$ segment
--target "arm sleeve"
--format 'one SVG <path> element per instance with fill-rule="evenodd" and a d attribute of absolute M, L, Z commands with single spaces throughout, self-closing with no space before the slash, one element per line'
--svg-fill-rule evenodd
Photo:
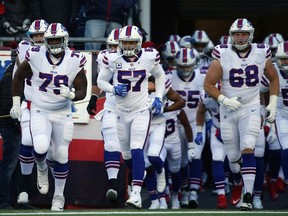
<path fill-rule="evenodd" d="M 151 72 L 152 76 L 153 74 L 155 78 L 156 89 L 156 93 L 155 96 L 160 98 L 164 98 L 163 97 L 165 93 L 165 73 L 163 69 L 160 64 L 157 64 L 153 69 Z"/>
<path fill-rule="evenodd" d="M 102 90 L 106 92 L 113 93 L 113 87 L 109 82 L 111 79 L 113 75 L 113 74 L 108 68 L 104 67 L 102 67 L 98 75 L 97 82 L 97 86 Z"/>

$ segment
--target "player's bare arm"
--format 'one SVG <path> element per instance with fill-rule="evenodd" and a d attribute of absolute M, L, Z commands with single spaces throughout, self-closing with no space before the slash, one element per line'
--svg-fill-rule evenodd
<path fill-rule="evenodd" d="M 279 78 L 276 70 L 272 63 L 272 62 L 270 59 L 266 61 L 264 73 L 267 78 L 269 79 L 270 83 L 269 89 L 270 95 L 277 95 L 278 97 L 279 91 Z"/>
<path fill-rule="evenodd" d="M 187 116 L 185 111 L 182 109 L 179 114 L 178 117 L 178 118 L 180 122 L 184 128 L 186 137 L 188 142 L 191 143 L 193 142 L 193 134 L 192 129 Z"/>
<path fill-rule="evenodd" d="M 23 92 L 24 84 L 24 80 L 27 78 L 31 77 L 33 74 L 29 63 L 25 60 L 22 64 L 20 64 L 16 72 L 15 73 L 14 78 L 12 84 L 12 95 L 15 96 L 21 96 Z"/>
<path fill-rule="evenodd" d="M 73 83 L 73 85 L 75 89 L 75 99 L 74 97 L 73 101 L 83 100 L 86 96 L 87 83 L 87 79 L 86 77 L 84 68 L 83 67 L 77 75 Z"/>
<path fill-rule="evenodd" d="M 169 100 L 175 102 L 170 105 L 165 107 L 164 108 L 164 112 L 175 111 L 173 110 L 178 110 L 182 109 L 185 105 L 185 100 L 180 96 L 178 92 L 176 92 L 173 88 L 169 88 L 168 92 L 167 92 L 166 96 Z"/>
<path fill-rule="evenodd" d="M 200 101 L 198 104 L 198 106 L 196 114 L 196 123 L 197 127 L 200 126 L 198 127 L 203 127 L 203 126 L 205 122 L 205 114 L 207 110 L 204 104 Z M 201 131 L 200 129 L 199 131 Z"/>
<path fill-rule="evenodd" d="M 221 79 L 222 75 L 222 68 L 220 62 L 217 60 L 213 60 L 210 65 L 205 78 L 204 83 L 204 89 L 208 95 L 209 94 L 212 98 L 214 98 L 216 101 L 221 93 L 217 87 L 215 86 L 217 82 Z"/>

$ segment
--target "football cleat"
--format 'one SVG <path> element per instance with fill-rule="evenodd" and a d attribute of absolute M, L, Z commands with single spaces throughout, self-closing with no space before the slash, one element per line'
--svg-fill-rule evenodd
<path fill-rule="evenodd" d="M 178 193 L 172 193 L 171 196 L 171 209 L 180 209 L 180 205 L 178 197 Z"/>
<path fill-rule="evenodd" d="M 29 200 L 27 192 L 22 192 L 18 195 L 17 199 L 17 203 L 20 204 L 26 204 L 30 201 Z"/>
<path fill-rule="evenodd" d="M 263 209 L 264 208 L 262 202 L 261 197 L 257 196 L 254 196 L 253 201 L 253 208 L 256 209 Z"/>
<path fill-rule="evenodd" d="M 164 191 L 166 187 L 166 181 L 165 172 L 164 168 L 163 168 L 161 173 L 157 173 L 156 171 L 157 185 L 157 191 L 160 193 L 164 192 Z"/>
<path fill-rule="evenodd" d="M 241 199 L 242 189 L 243 185 L 242 187 L 242 183 L 241 185 L 233 185 L 231 198 L 230 201 L 231 205 L 235 205 L 234 206 L 238 204 Z"/>
<path fill-rule="evenodd" d="M 227 209 L 228 207 L 226 197 L 224 194 L 220 194 L 219 196 L 218 194 L 217 203 L 217 208 L 220 209 Z"/>
<path fill-rule="evenodd" d="M 130 196 L 126 202 L 125 206 L 126 205 L 128 207 L 129 207 L 140 210 L 142 208 L 142 204 L 141 195 L 139 191 L 132 191 Z"/>
<path fill-rule="evenodd" d="M 37 185 L 38 191 L 42 194 L 47 194 L 49 189 L 48 171 L 48 166 L 45 167 L 47 168 L 43 171 L 41 171 L 38 167 L 37 165 Z"/>
<path fill-rule="evenodd" d="M 151 203 L 150 207 L 148 208 L 150 209 L 154 209 L 152 210 L 156 209 L 159 209 L 160 207 L 160 203 L 158 199 L 154 200 L 152 200 Z"/>
<path fill-rule="evenodd" d="M 243 197 L 243 200 L 241 205 L 240 208 L 243 211 L 251 211 L 253 207 L 252 202 L 252 197 L 251 193 L 247 192 L 246 192 Z"/>
<path fill-rule="evenodd" d="M 65 200 L 64 196 L 62 196 L 54 195 L 53 198 L 52 202 L 51 211 L 63 211 L 64 209 Z"/>
<path fill-rule="evenodd" d="M 181 208 L 187 208 L 188 206 L 188 191 L 184 190 L 181 190 L 181 195 L 180 204 Z"/>
<path fill-rule="evenodd" d="M 198 196 L 196 191 L 190 191 L 189 196 L 189 201 L 188 206 L 189 208 L 193 208 L 193 209 L 198 207 L 198 200 L 197 202 Z"/>
<path fill-rule="evenodd" d="M 116 190 L 110 189 L 109 189 L 106 194 L 107 201 L 108 200 L 112 202 L 117 200 L 118 195 Z"/>

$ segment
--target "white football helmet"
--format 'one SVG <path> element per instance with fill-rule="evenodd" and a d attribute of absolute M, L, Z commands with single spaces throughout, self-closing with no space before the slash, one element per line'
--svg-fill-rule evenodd
<path fill-rule="evenodd" d="M 188 78 L 189 77 L 193 74 L 194 68 L 194 67 L 196 64 L 196 58 L 193 52 L 190 48 L 180 48 L 180 51 L 177 52 L 175 59 L 177 73 L 180 77 L 184 78 Z"/>
<path fill-rule="evenodd" d="M 264 44 L 268 45 L 269 46 L 271 50 L 272 56 L 271 60 L 274 62 L 275 56 L 275 55 L 278 45 L 282 42 L 278 41 L 278 40 L 275 35 L 271 34 L 264 39 Z"/>
<path fill-rule="evenodd" d="M 193 36 L 187 35 L 185 36 L 184 36 L 180 39 L 179 44 L 180 47 L 183 48 L 190 48 L 191 50 L 192 44 L 191 45 L 192 37 Z"/>
<path fill-rule="evenodd" d="M 219 40 L 219 44 L 231 44 L 232 42 L 231 37 L 228 35 L 225 35 L 221 36 Z"/>
<path fill-rule="evenodd" d="M 115 28 L 117 29 L 113 29 L 108 36 L 106 40 L 107 49 L 109 49 L 107 50 L 111 49 L 111 46 L 118 46 L 118 40 L 121 29 Z"/>
<path fill-rule="evenodd" d="M 40 34 L 44 35 L 44 34 L 47 29 L 49 24 L 43 19 L 38 19 L 33 21 L 28 30 L 26 33 L 26 34 L 30 39 L 31 44 L 34 45 L 39 46 L 44 45 L 44 37 L 38 39 L 33 39 L 33 35 L 38 34 Z"/>
<path fill-rule="evenodd" d="M 207 34 L 204 30 L 197 30 L 193 33 L 192 37 L 192 41 L 191 41 L 194 48 L 196 49 L 200 56 L 204 54 L 204 52 L 208 45 L 210 41 L 210 40 Z"/>
<path fill-rule="evenodd" d="M 162 53 L 164 58 L 175 58 L 176 54 L 180 49 L 180 48 L 177 42 L 175 41 L 167 41 L 164 45 L 164 47 Z"/>
<path fill-rule="evenodd" d="M 232 45 L 238 50 L 243 50 L 247 48 L 252 42 L 254 35 L 254 29 L 251 23 L 245 18 L 240 18 L 236 20 L 235 20 L 231 26 L 229 30 L 229 34 L 231 37 Z M 234 42 L 233 34 L 237 32 L 248 32 L 249 34 L 248 40 L 247 40 L 245 44 L 236 44 L 235 40 Z"/>
<path fill-rule="evenodd" d="M 58 54 L 64 51 L 68 46 L 69 35 L 65 27 L 60 23 L 51 23 L 48 28 L 44 34 L 44 37 L 45 45 L 48 51 L 52 54 Z M 58 44 L 52 43 L 50 43 L 50 41 L 56 39 L 61 39 L 61 40 Z"/>
<path fill-rule="evenodd" d="M 288 62 L 287 64 L 282 62 L 283 59 L 288 59 L 288 41 L 284 42 L 283 42 L 279 44 L 275 55 L 276 61 L 280 69 L 281 70 L 287 74 L 288 72 Z"/>
<path fill-rule="evenodd" d="M 283 37 L 280 33 L 271 33 L 269 36 L 271 35 L 275 37 L 276 37 L 277 41 L 280 43 L 284 42 L 285 41 Z"/>
<path fill-rule="evenodd" d="M 140 29 L 137 26 L 129 25 L 122 28 L 118 39 L 118 48 L 123 55 L 126 56 L 131 56 L 135 55 L 141 50 L 142 40 L 142 33 Z M 123 41 L 135 41 L 138 43 L 135 45 L 123 45 Z"/>
<path fill-rule="evenodd" d="M 181 37 L 177 34 L 173 34 L 169 36 L 169 41 L 175 41 L 179 44 Z"/>

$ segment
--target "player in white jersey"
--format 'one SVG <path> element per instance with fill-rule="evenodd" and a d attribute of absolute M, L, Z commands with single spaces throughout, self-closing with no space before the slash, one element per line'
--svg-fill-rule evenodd
<path fill-rule="evenodd" d="M 102 123 L 101 126 L 101 130 L 104 141 L 104 156 L 105 166 L 109 182 L 109 188 L 106 193 L 106 197 L 109 201 L 113 202 L 117 200 L 118 195 L 117 190 L 118 186 L 117 179 L 120 167 L 120 145 L 117 134 L 117 125 L 116 127 L 117 120 L 117 116 L 115 106 L 115 95 L 111 93 L 106 93 L 106 97 L 103 110 L 98 116 L 102 115 L 100 119 Z M 116 50 L 118 46 L 118 39 L 121 29 L 113 29 L 108 36 L 106 41 L 107 49 L 101 51 L 97 56 L 97 61 L 98 65 L 97 69 L 98 74 L 102 66 L 103 58 L 105 54 L 113 50 Z M 95 115 L 94 110 L 96 111 L 96 102 L 98 97 L 93 90 L 98 87 L 93 85 L 91 98 L 87 107 L 88 114 Z"/>
<path fill-rule="evenodd" d="M 30 189 L 27 187 L 30 183 L 30 176 L 33 170 L 34 161 L 32 153 L 33 147 L 31 135 L 30 130 L 30 107 L 31 103 L 32 93 L 31 79 L 27 78 L 25 81 L 24 94 L 24 99 L 21 106 L 21 110 L 22 114 L 21 119 L 21 127 L 22 135 L 19 156 L 21 171 L 23 181 L 22 188 L 20 188 L 20 193 L 17 199 L 17 203 L 21 205 L 27 205 L 29 201 L 29 197 Z M 17 56 L 16 63 L 13 70 L 13 77 L 19 65 L 25 60 L 26 51 L 32 46 L 40 46 L 44 45 L 44 38 L 43 36 L 49 24 L 43 19 L 39 19 L 32 22 L 26 34 L 29 36 L 30 41 L 24 40 L 19 43 L 17 49 Z M 39 193 L 45 194 L 48 192 L 48 188 L 42 187 Z M 48 168 L 45 174 L 49 175 L 48 174 Z"/>
<path fill-rule="evenodd" d="M 165 87 L 165 72 L 159 63 L 160 59 L 158 51 L 153 48 L 141 48 L 142 40 L 142 34 L 138 26 L 128 26 L 122 27 L 118 41 L 118 47 L 117 51 L 107 53 L 103 59 L 103 66 L 100 71 L 97 82 L 99 88 L 106 92 L 113 93 L 115 96 L 117 116 L 117 130 L 121 148 L 122 155 L 132 173 L 132 182 L 133 188 L 130 196 L 126 202 L 127 206 L 139 209 L 142 207 L 141 196 L 140 192 L 142 188 L 145 166 L 143 151 L 143 147 L 147 137 L 150 125 L 151 115 L 157 115 L 161 113 L 162 107 L 162 99 Z M 156 90 L 150 112 L 148 92 L 148 79 L 150 72 L 155 78 Z M 113 77 L 112 85 L 109 83 Z"/>
<path fill-rule="evenodd" d="M 160 156 L 161 152 L 163 148 L 165 135 L 166 124 L 166 120 L 163 113 L 152 117 L 148 137 L 145 144 L 144 153 L 145 163 L 147 174 L 145 180 L 146 185 L 151 199 L 151 205 L 149 209 L 156 209 L 160 208 L 160 204 L 158 199 L 158 195 L 163 194 L 166 187 L 166 180 L 164 164 L 166 159 Z M 185 105 L 185 101 L 177 92 L 173 90 L 170 80 L 166 77 L 165 88 L 165 96 L 163 99 L 163 104 L 168 100 L 172 102 L 169 105 L 165 106 L 164 112 L 178 110 L 182 109 Z M 152 76 L 149 79 L 149 96 L 152 101 L 155 96 L 155 91 L 154 93 L 155 86 L 153 86 L 154 81 Z M 157 182 L 157 184 L 154 183 Z"/>
<path fill-rule="evenodd" d="M 38 170 L 43 172 L 47 169 L 46 160 L 46 155 L 51 143 L 51 145 L 54 162 L 54 174 L 55 186 L 51 209 L 53 211 L 63 211 L 65 202 L 64 194 L 64 190 L 68 173 L 68 149 L 73 136 L 73 131 L 74 125 L 72 120 L 71 105 L 71 100 L 75 101 L 84 99 L 86 95 L 87 83 L 84 67 L 86 60 L 85 56 L 79 52 L 69 50 L 68 45 L 69 34 L 63 25 L 59 23 L 51 23 L 44 34 L 44 38 L 45 46 L 34 46 L 30 47 L 26 54 L 26 60 L 20 65 L 15 74 L 13 81 L 13 106 L 10 113 L 12 117 L 17 118 L 21 117 L 20 103 L 20 99 L 23 89 L 23 82 L 26 78 L 31 77 L 32 88 L 33 94 L 31 100 L 31 131 L 33 139 L 33 154 Z M 39 188 L 48 187 L 48 180 L 48 176 L 38 176 L 37 182 Z M 75 93 L 70 89 L 75 87 Z"/>
<path fill-rule="evenodd" d="M 287 141 L 287 130 L 284 129 L 287 128 L 287 114 L 288 112 L 286 99 L 287 97 L 287 93 L 288 65 L 288 41 L 279 44 L 275 55 L 276 64 L 274 64 L 275 67 L 279 76 L 280 90 L 277 106 L 276 120 L 275 122 L 276 132 L 278 139 L 273 143 L 269 144 L 271 154 L 273 149 L 274 154 L 273 158 L 269 164 L 272 163 L 278 162 L 280 158 L 278 148 L 279 150 L 278 144 L 279 143 L 282 149 L 281 162 L 282 167 L 286 184 L 287 184 L 288 180 L 288 166 L 286 161 L 288 156 L 287 149 L 288 148 Z M 278 177 L 277 173 L 273 172 L 272 168 L 269 167 L 270 172 L 269 176 L 272 177 L 273 181 L 276 182 L 276 178 Z M 269 83 L 268 81 L 262 82 L 265 86 L 267 92 L 269 89 Z M 271 197 L 271 189 L 273 193 L 273 186 L 275 183 L 271 185 L 271 182 L 269 184 L 270 194 Z M 273 129 L 273 124 L 271 128 Z M 273 167 L 278 168 L 277 166 Z M 275 189 L 274 192 L 277 192 Z M 277 196 L 278 198 L 278 192 Z"/>
<path fill-rule="evenodd" d="M 203 86 L 205 75 L 200 73 L 199 69 L 194 69 L 196 62 L 196 58 L 192 50 L 188 48 L 181 48 L 176 57 L 176 63 L 177 71 L 173 72 L 169 77 L 172 83 L 173 88 L 186 100 L 186 104 L 184 108 L 189 120 L 194 135 L 197 131 L 196 124 L 196 112 L 199 100 L 200 94 L 200 90 Z M 200 186 L 200 182 L 202 171 L 201 165 L 202 165 L 201 157 L 201 153 L 204 145 L 193 145 L 189 146 L 184 132 L 184 128 L 179 124 L 179 129 L 181 141 L 181 196 L 181 207 L 188 206 L 191 208 L 195 208 L 198 206 L 197 197 L 197 191 Z M 189 169 L 190 178 L 189 183 L 191 192 L 189 194 L 189 202 L 188 199 L 188 154 L 188 148 L 194 148 L 196 153 L 195 157 L 190 165 L 190 171 Z M 205 131 L 205 127 L 204 125 L 203 131 Z M 203 141 L 205 143 L 205 136 Z"/>
<path fill-rule="evenodd" d="M 204 88 L 209 95 L 220 103 L 220 118 L 221 136 L 223 140 L 228 159 L 233 162 L 237 162 L 242 158 L 243 161 L 241 170 L 244 183 L 244 189 L 245 193 L 241 207 L 242 210 L 252 210 L 252 196 L 256 170 L 256 163 L 254 153 L 255 144 L 259 135 L 261 124 L 259 92 L 260 81 L 264 72 L 271 83 L 270 90 L 270 102 L 267 108 L 268 113 L 267 120 L 273 122 L 275 118 L 277 98 L 278 98 L 279 86 L 278 76 L 270 58 L 271 54 L 269 47 L 263 44 L 258 44 L 252 43 L 254 28 L 247 19 L 242 18 L 234 21 L 229 31 L 233 44 L 221 45 L 216 46 L 212 54 L 215 59 L 212 62 L 205 77 Z M 221 80 L 221 91 L 215 87 L 216 83 Z"/>

